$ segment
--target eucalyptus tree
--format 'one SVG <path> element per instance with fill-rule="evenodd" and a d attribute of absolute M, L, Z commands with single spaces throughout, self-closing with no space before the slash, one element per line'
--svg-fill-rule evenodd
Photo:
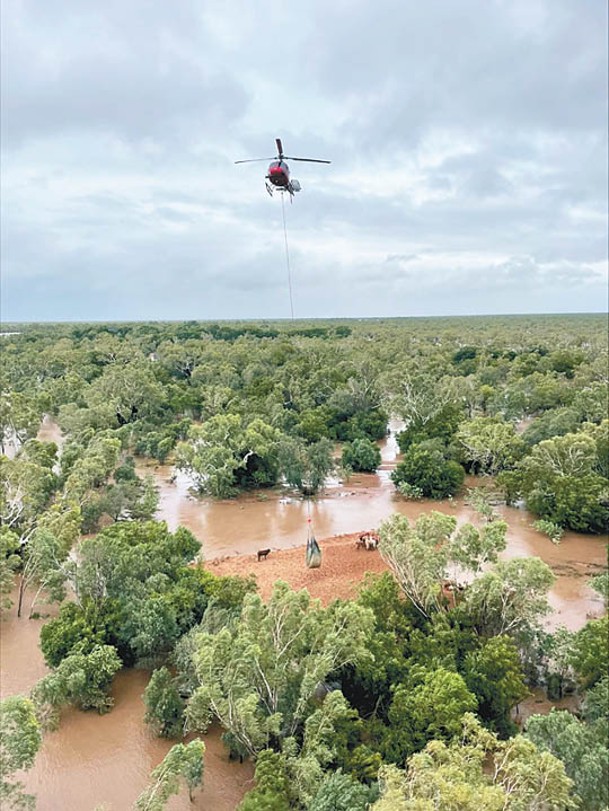
<path fill-rule="evenodd" d="M 16 452 L 25 443 L 27 439 L 35 437 L 42 419 L 42 415 L 40 407 L 34 398 L 18 391 L 7 390 L 0 393 L 0 453 L 4 454 L 10 446 Z"/>
<path fill-rule="evenodd" d="M 515 471 L 502 473 L 500 477 L 512 501 L 520 492 L 524 497 L 529 509 L 541 517 L 576 531 L 603 532 L 609 528 L 609 499 L 607 495 L 606 462 L 606 436 L 609 429 L 609 421 L 605 421 L 599 426 L 546 440 L 534 446 L 530 454 L 522 460 Z"/>
<path fill-rule="evenodd" d="M 548 752 L 539 751 L 531 741 L 519 736 L 500 742 L 494 734 L 484 729 L 472 714 L 464 714 L 461 730 L 451 742 L 431 741 L 422 752 L 413 755 L 409 760 L 405 772 L 393 766 L 382 767 L 379 776 L 382 797 L 371 807 L 371 811 L 434 811 L 439 808 L 463 811 L 564 811 L 578 808 L 572 793 L 573 782 L 566 776 L 563 763 Z"/>
<path fill-rule="evenodd" d="M 78 651 L 78 646 L 50 673 L 41 679 L 32 690 L 31 696 L 37 709 L 38 716 L 46 727 L 52 728 L 58 724 L 60 710 L 65 706 L 72 705 L 84 710 L 94 709 L 101 714 L 109 711 L 113 704 L 113 700 L 109 693 L 113 677 L 123 666 L 115 648 L 109 645 L 98 645 L 89 652 L 83 653 Z"/>
<path fill-rule="evenodd" d="M 3 808 L 26 811 L 35 807 L 35 798 L 25 793 L 22 783 L 15 779 L 15 774 L 31 768 L 42 741 L 39 723 L 36 718 L 35 707 L 30 700 L 21 696 L 11 696 L 0 701 L 0 806 Z"/>
<path fill-rule="evenodd" d="M 583 811 L 603 811 L 609 806 L 609 753 L 606 724 L 603 729 L 592 724 L 587 724 L 569 712 L 552 709 L 548 715 L 534 715 L 529 718 L 526 729 L 526 735 L 540 751 L 550 752 L 564 763 L 566 773 L 574 782 L 574 791 L 579 801 L 579 808 Z"/>
<path fill-rule="evenodd" d="M 254 755 L 275 741 L 293 737 L 302 726 L 311 710 L 311 702 L 318 686 L 332 673 L 349 664 L 355 664 L 369 657 L 367 645 L 372 625 L 372 612 L 354 603 L 335 603 L 325 609 L 305 591 L 293 592 L 286 584 L 278 581 L 267 604 L 258 595 L 246 594 L 240 620 L 214 634 L 202 632 L 196 635 L 196 649 L 193 656 L 199 685 L 191 698 L 187 712 L 188 726 L 203 732 L 214 717 L 231 733 L 244 752 Z"/>
<path fill-rule="evenodd" d="M 537 557 L 500 561 L 490 570 L 477 577 L 465 591 L 464 605 L 479 632 L 486 637 L 505 634 L 518 638 L 540 627 L 541 620 L 551 611 L 548 601 L 548 592 L 555 579 L 550 568 Z"/>
<path fill-rule="evenodd" d="M 328 476 L 334 471 L 335 467 L 333 456 L 333 445 L 326 437 L 307 445 L 303 440 L 293 437 L 287 437 L 281 443 L 279 449 L 279 468 L 287 484 L 298 489 L 305 495 L 314 495 L 322 488 Z"/>
<path fill-rule="evenodd" d="M 188 790 L 190 802 L 194 801 L 194 790 L 203 783 L 205 743 L 198 739 L 186 744 L 178 743 L 171 748 L 161 763 L 152 771 L 149 785 L 139 797 L 133 807 L 133 811 L 163 811 L 172 796 L 179 794 L 183 782 Z"/>
<path fill-rule="evenodd" d="M 153 370 L 150 362 L 134 362 L 127 363 L 112 363 L 104 370 L 102 375 L 93 382 L 86 393 L 87 405 L 102 412 L 108 427 L 118 427 L 152 415 L 158 414 L 164 405 L 164 395 L 163 388 L 154 377 Z"/>
<path fill-rule="evenodd" d="M 507 525 L 503 522 L 490 522 L 479 529 L 468 523 L 457 529 L 456 518 L 437 512 L 421 515 L 413 526 L 405 516 L 396 513 L 380 525 L 380 553 L 389 566 L 402 590 L 423 616 L 429 617 L 432 611 L 446 606 L 441 584 L 448 579 L 451 569 L 457 567 L 466 572 L 478 573 L 484 564 L 497 561 L 498 554 L 505 549 Z"/>
<path fill-rule="evenodd" d="M 233 495 L 240 486 L 260 486 L 276 484 L 278 474 L 278 452 L 281 435 L 277 429 L 257 418 L 248 423 L 238 414 L 225 414 L 212 417 L 200 426 L 192 425 L 187 441 L 179 443 L 176 450 L 178 467 L 188 472 L 201 492 L 221 498 Z"/>
<path fill-rule="evenodd" d="M 180 695 L 176 682 L 166 667 L 161 667 L 153 672 L 143 696 L 144 703 L 146 707 L 145 721 L 152 726 L 160 737 L 179 737 L 183 731 L 185 704 Z"/>
<path fill-rule="evenodd" d="M 481 416 L 461 423 L 456 435 L 456 440 L 460 447 L 464 463 L 475 472 L 496 475 L 501 469 L 513 467 L 518 460 L 523 456 L 525 446 L 522 439 L 518 436 L 512 423 L 506 422 L 499 418 Z"/>

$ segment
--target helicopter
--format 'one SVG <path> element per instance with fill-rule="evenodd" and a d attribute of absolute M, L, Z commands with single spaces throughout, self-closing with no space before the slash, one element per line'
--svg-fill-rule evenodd
<path fill-rule="evenodd" d="M 280 138 L 276 138 L 275 141 L 278 154 L 272 158 L 247 159 L 235 161 L 235 164 L 263 161 L 272 161 L 269 165 L 265 181 L 267 191 L 271 197 L 274 191 L 289 192 L 291 202 L 295 193 L 301 191 L 301 186 L 298 180 L 294 178 L 290 180 L 290 171 L 286 160 L 293 160 L 297 161 L 330 164 L 332 161 L 324 160 L 284 156 L 282 142 Z"/>

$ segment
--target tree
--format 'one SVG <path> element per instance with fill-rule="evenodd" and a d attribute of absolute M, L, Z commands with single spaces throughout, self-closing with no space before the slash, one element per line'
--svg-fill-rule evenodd
<path fill-rule="evenodd" d="M 606 739 L 609 725 L 609 676 L 605 675 L 597 684 L 586 693 L 583 704 L 583 717 L 588 724 L 595 727 L 600 737 Z"/>
<path fill-rule="evenodd" d="M 437 378 L 424 372 L 412 373 L 396 368 L 394 374 L 398 378 L 391 387 L 394 393 L 392 399 L 392 410 L 399 415 L 407 426 L 413 425 L 420 429 L 424 429 L 441 414 L 446 407 L 451 405 L 451 395 L 448 385 L 438 385 Z M 431 433 L 426 433 L 426 438 L 439 436 L 438 431 Z"/>
<path fill-rule="evenodd" d="M 12 606 L 12 600 L 10 594 L 14 586 L 15 574 L 22 560 L 18 554 L 20 547 L 18 535 L 6 528 L 0 526 L 0 612 L 7 610 Z"/>
<path fill-rule="evenodd" d="M 30 461 L 19 459 L 12 460 L 0 455 L 0 523 L 4 528 L 17 533 L 21 543 L 25 543 L 34 529 L 38 518 L 47 505 L 57 483 L 54 474 L 47 468 Z"/>
<path fill-rule="evenodd" d="M 423 496 L 435 499 L 442 499 L 456 493 L 463 483 L 465 474 L 463 468 L 456 462 L 446 459 L 443 450 L 432 442 L 421 444 L 413 444 L 406 452 L 403 459 L 396 467 L 390 477 L 396 486 L 405 483 L 420 490 Z"/>
<path fill-rule="evenodd" d="M 285 756 L 270 749 L 264 749 L 258 755 L 255 774 L 256 786 L 246 794 L 243 800 L 238 807 L 238 811 L 289 811 L 290 807 L 289 796 L 289 785 L 286 770 Z"/>
<path fill-rule="evenodd" d="M 101 376 L 93 382 L 86 394 L 87 404 L 93 409 L 97 408 L 105 414 L 107 427 L 121 426 L 157 413 L 163 405 L 164 396 L 162 387 L 155 379 L 151 367 L 138 361 L 129 363 L 113 363 L 108 365 Z"/>
<path fill-rule="evenodd" d="M 96 646 L 113 643 L 116 632 L 116 604 L 99 604 L 87 599 L 82 606 L 72 602 L 66 602 L 61 606 L 58 616 L 45 623 L 40 630 L 40 646 L 47 665 L 52 668 L 57 668 L 65 658 L 76 649 L 81 653 L 90 653 Z"/>
<path fill-rule="evenodd" d="M 564 764 L 550 753 L 538 750 L 533 743 L 521 734 L 498 744 L 494 754 L 494 782 L 501 786 L 506 796 L 507 808 L 517 811 L 562 811 L 562 809 L 575 809 L 577 805 L 572 796 L 573 783 L 565 773 Z"/>
<path fill-rule="evenodd" d="M 595 576 L 590 579 L 590 586 L 602 597 L 606 608 L 609 604 L 609 573 L 606 572 Z"/>
<path fill-rule="evenodd" d="M 495 475 L 502 469 L 512 467 L 524 453 L 524 444 L 521 438 L 517 435 L 513 424 L 496 417 L 477 417 L 472 420 L 461 423 L 457 432 L 456 438 L 462 450 L 464 460 L 466 467 L 471 468 L 474 472 Z"/>
<path fill-rule="evenodd" d="M 507 526 L 504 522 L 490 523 L 479 529 L 467 523 L 456 531 L 456 519 L 435 511 L 421 516 L 412 528 L 406 516 L 394 514 L 380 526 L 380 552 L 392 571 L 403 591 L 424 616 L 428 616 L 432 608 L 441 608 L 444 603 L 442 584 L 448 577 L 449 568 L 457 566 L 466 571 L 478 572 L 485 563 L 496 561 L 498 553 L 504 549 Z"/>
<path fill-rule="evenodd" d="M 408 424 L 397 436 L 398 445 L 402 453 L 406 453 L 412 445 L 425 443 L 430 440 L 439 440 L 442 447 L 448 446 L 452 441 L 459 424 L 463 417 L 462 408 L 454 403 L 448 403 L 426 421 L 415 419 Z M 456 402 L 462 398 L 455 397 Z"/>
<path fill-rule="evenodd" d="M 334 470 L 333 451 L 332 443 L 326 438 L 307 446 L 302 440 L 291 437 L 282 441 L 279 450 L 279 463 L 281 472 L 288 485 L 298 488 L 303 493 L 307 495 L 313 495 L 322 487 L 328 475 Z"/>
<path fill-rule="evenodd" d="M 410 667 L 408 659 L 410 652 L 409 642 L 412 633 L 421 616 L 410 600 L 403 598 L 396 580 L 388 571 L 380 575 L 368 574 L 358 600 L 359 604 L 373 611 L 375 623 L 369 643 L 371 657 L 361 662 L 358 667 L 341 674 L 343 690 L 352 703 L 356 703 L 362 714 L 369 715 L 375 711 L 384 717 L 392 697 L 392 686 L 405 680 Z"/>
<path fill-rule="evenodd" d="M 586 625 L 575 634 L 570 659 L 577 675 L 584 688 L 594 687 L 609 671 L 609 618 L 606 614 L 603 618 L 589 621 Z"/>
<path fill-rule="evenodd" d="M 165 666 L 154 671 L 144 693 L 143 698 L 146 709 L 145 721 L 153 726 L 160 737 L 179 737 L 183 730 L 183 720 L 185 705 L 176 686 L 175 682 Z"/>
<path fill-rule="evenodd" d="M 37 706 L 40 717 L 45 719 L 45 725 L 54 726 L 58 719 L 58 714 L 63 706 L 74 705 L 83 710 L 95 709 L 101 714 L 107 712 L 113 704 L 113 700 L 108 693 L 113 677 L 122 665 L 115 648 L 107 645 L 95 646 L 90 653 L 80 653 L 76 649 L 63 659 L 57 668 L 38 682 L 32 690 L 32 699 Z"/>
<path fill-rule="evenodd" d="M 25 794 L 21 782 L 14 780 L 14 773 L 30 769 L 41 745 L 41 735 L 33 704 L 30 700 L 19 696 L 11 696 L 0 701 L 0 806 L 13 809 L 34 809 L 35 797 Z"/>
<path fill-rule="evenodd" d="M 604 425 L 596 427 L 599 431 L 598 438 L 584 431 L 569 434 L 540 442 L 520 464 L 512 477 L 502 474 L 504 482 L 519 491 L 524 495 L 528 508 L 539 516 L 576 531 L 591 532 L 603 532 L 609 528 L 609 501 L 605 476 L 601 472 L 601 459 L 599 452 L 606 429 Z"/>
<path fill-rule="evenodd" d="M 429 740 L 449 740 L 461 731 L 463 714 L 476 710 L 477 704 L 476 696 L 469 691 L 463 677 L 457 673 L 441 668 L 421 672 L 422 678 L 420 684 L 412 685 L 416 678 L 411 677 L 410 682 L 396 688 L 393 701 L 388 714 L 390 725 L 384 744 L 385 754 L 390 761 L 400 763 L 415 752 L 423 748 Z"/>
<path fill-rule="evenodd" d="M 214 578 L 202 569 L 188 566 L 200 549 L 199 543 L 188 530 L 181 528 L 170 534 L 165 523 L 129 521 L 112 525 L 94 536 L 83 540 L 69 569 L 69 576 L 79 607 L 92 618 L 93 626 L 87 616 L 75 617 L 77 629 L 68 615 L 48 624 L 52 627 L 50 647 L 59 652 L 69 650 L 80 627 L 87 640 L 101 631 L 106 640 L 117 647 L 124 662 L 129 665 L 140 659 L 160 659 L 171 650 L 179 637 L 202 619 L 208 600 L 205 588 Z"/>
<path fill-rule="evenodd" d="M 337 725 L 354 715 L 340 690 L 333 690 L 324 697 L 320 705 L 309 714 L 304 723 L 302 735 L 287 737 L 282 742 L 282 750 L 285 756 L 286 770 L 289 780 L 290 797 L 293 805 L 309 809 L 323 782 L 326 768 L 336 763 L 340 739 L 337 735 Z"/>
<path fill-rule="evenodd" d="M 540 751 L 550 752 L 564 763 L 566 774 L 574 783 L 574 791 L 579 799 L 581 811 L 604 811 L 609 803 L 609 751 L 606 744 L 606 736 L 599 735 L 595 729 L 579 720 L 569 712 L 552 709 L 548 715 L 532 715 L 527 722 L 526 735 Z"/>
<path fill-rule="evenodd" d="M 468 654 L 465 661 L 465 680 L 468 687 L 478 699 L 478 715 L 489 724 L 491 729 L 503 736 L 512 734 L 515 730 L 510 718 L 511 709 L 529 693 L 524 680 L 518 650 L 510 638 L 503 636 L 495 636 L 484 641 L 482 647 Z"/>
<path fill-rule="evenodd" d="M 460 733 L 448 744 L 442 741 L 431 741 L 422 752 L 413 755 L 409 760 L 405 773 L 393 766 L 382 767 L 380 774 L 381 798 L 372 807 L 371 811 L 489 811 L 565 811 L 576 807 L 570 795 L 572 781 L 566 776 L 563 764 L 549 752 L 539 752 L 531 741 L 520 736 L 501 743 L 494 734 L 484 729 L 472 714 L 464 714 Z"/>
<path fill-rule="evenodd" d="M 17 613 L 17 617 L 21 616 L 24 596 L 27 588 L 34 584 L 39 588 L 30 608 L 30 617 L 39 593 L 44 590 L 48 593 L 50 599 L 54 601 L 61 601 L 65 596 L 65 585 L 66 574 L 63 566 L 69 551 L 53 533 L 39 528 L 31 537 L 24 550 L 24 561 L 21 572 Z"/>
<path fill-rule="evenodd" d="M 368 439 L 364 438 L 354 440 L 353 443 L 347 444 L 344 448 L 342 454 L 341 463 L 344 468 L 349 468 L 356 472 L 374 472 L 381 463 L 381 457 L 380 448 Z"/>
<path fill-rule="evenodd" d="M 266 486 L 276 484 L 278 473 L 278 448 L 281 436 L 279 431 L 260 419 L 254 419 L 246 426 L 241 416 L 231 413 L 213 416 L 200 426 L 192 425 L 188 441 L 179 443 L 176 450 L 178 467 L 188 472 L 194 479 L 200 491 L 219 498 L 224 498 L 234 494 L 238 487 Z"/>
<path fill-rule="evenodd" d="M 240 621 L 213 634 L 199 633 L 194 658 L 199 684 L 187 708 L 188 727 L 205 731 L 212 717 L 217 718 L 246 752 L 253 755 L 268 747 L 270 741 L 293 736 L 308 714 L 309 704 L 318 685 L 331 673 L 367 657 L 367 643 L 372 625 L 372 613 L 353 603 L 335 603 L 325 609 L 305 591 L 295 592 L 279 580 L 268 603 L 264 603 L 258 595 L 246 594 Z"/>
<path fill-rule="evenodd" d="M 65 480 L 64 491 L 64 498 L 71 503 L 76 503 L 82 506 L 91 498 L 91 492 L 107 483 L 108 479 L 116 467 L 120 457 L 121 441 L 116 437 L 99 434 L 94 436 L 85 448 L 67 446 L 62 457 L 62 475 Z"/>
<path fill-rule="evenodd" d="M 310 806 L 308 811 L 366 811 L 372 798 L 372 792 L 370 788 L 359 783 L 350 776 L 338 770 L 325 776 Z"/>
<path fill-rule="evenodd" d="M 467 589 L 465 595 L 465 606 L 482 634 L 488 637 L 505 634 L 515 636 L 538 626 L 541 619 L 550 609 L 547 599 L 548 590 L 554 581 L 554 577 L 549 567 L 538 558 L 516 558 L 511 560 L 498 562 L 492 571 L 486 572 L 476 579 Z"/>
<path fill-rule="evenodd" d="M 456 526 L 456 520 L 452 517 L 436 512 L 419 517 L 413 529 L 405 516 L 395 514 L 381 524 L 379 529 L 380 539 L 380 552 L 392 571 L 404 593 L 424 616 L 428 616 L 432 608 L 439 608 L 441 599 L 441 582 L 444 578 L 448 563 L 447 543 Z"/>
<path fill-rule="evenodd" d="M 13 390 L 3 392 L 0 396 L 0 453 L 4 454 L 8 444 L 13 444 L 15 451 L 30 437 L 35 436 L 42 417 L 40 410 L 32 399 L 20 392 Z"/>
<path fill-rule="evenodd" d="M 180 792 L 182 780 L 186 784 L 191 802 L 193 801 L 193 790 L 202 784 L 204 763 L 203 758 L 205 746 L 202 740 L 194 740 L 188 744 L 175 744 L 169 751 L 161 763 L 152 771 L 150 784 L 137 800 L 133 807 L 134 811 L 163 811 L 171 797 Z"/>

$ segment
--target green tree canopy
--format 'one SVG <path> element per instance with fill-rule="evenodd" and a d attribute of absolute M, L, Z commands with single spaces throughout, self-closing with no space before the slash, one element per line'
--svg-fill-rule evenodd
<path fill-rule="evenodd" d="M 599 733 L 595 728 L 584 723 L 568 712 L 552 709 L 548 715 L 533 715 L 527 722 L 526 735 L 541 751 L 548 751 L 564 763 L 566 773 L 574 782 L 574 790 L 579 800 L 582 811 L 604 811 L 609 803 L 609 753 L 606 736 Z"/>
<path fill-rule="evenodd" d="M 203 757 L 205 750 L 205 746 L 202 740 L 194 740 L 187 744 L 176 743 L 169 751 L 161 763 L 152 771 L 149 785 L 139 797 L 133 807 L 133 811 L 164 811 L 171 797 L 179 793 L 183 782 L 188 789 L 189 797 L 192 803 L 194 789 L 202 784 L 204 766 Z"/>
<path fill-rule="evenodd" d="M 30 769 L 41 745 L 41 735 L 33 704 L 29 699 L 19 696 L 11 696 L 0 701 L 0 806 L 13 809 L 33 809 L 35 805 L 35 798 L 25 793 L 21 782 L 14 779 L 15 773 Z"/>
<path fill-rule="evenodd" d="M 463 483 L 465 474 L 463 468 L 457 462 L 446 459 L 444 451 L 433 443 L 412 444 L 391 475 L 391 479 L 398 488 L 403 483 L 418 489 L 423 496 L 435 499 L 442 499 L 455 494 Z"/>
<path fill-rule="evenodd" d="M 215 634 L 201 633 L 197 635 L 197 647 L 194 658 L 199 685 L 190 702 L 187 714 L 189 727 L 205 731 L 212 717 L 217 718 L 247 753 L 253 755 L 269 746 L 269 741 L 292 736 L 304 722 L 317 686 L 331 673 L 368 657 L 367 645 L 372 625 L 372 613 L 355 603 L 336 603 L 324 609 L 304 591 L 294 592 L 280 580 L 275 586 L 271 599 L 265 604 L 258 595 L 248 594 L 245 598 L 241 618 L 232 628 L 226 627 Z"/>

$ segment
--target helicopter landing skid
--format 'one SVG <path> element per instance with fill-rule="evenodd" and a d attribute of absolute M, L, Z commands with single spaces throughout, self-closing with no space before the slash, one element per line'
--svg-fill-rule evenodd
<path fill-rule="evenodd" d="M 273 186 L 267 182 L 265 184 L 267 192 L 268 192 L 269 196 L 273 197 Z"/>

